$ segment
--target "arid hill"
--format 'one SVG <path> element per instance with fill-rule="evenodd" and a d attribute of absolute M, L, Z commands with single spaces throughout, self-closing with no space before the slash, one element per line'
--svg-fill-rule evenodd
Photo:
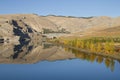
<path fill-rule="evenodd" d="M 15 36 L 15 40 L 23 39 L 27 39 L 25 38 L 29 39 L 37 36 L 41 34 L 40 31 L 41 33 L 43 29 L 42 28 L 54 29 L 54 31 L 56 27 L 55 26 L 55 25 L 48 20 L 45 19 L 39 16 L 31 14 L 16 14 L 12 15 L 0 15 L 0 37 L 6 39 L 10 39 L 8 40 L 14 39 L 13 36 L 14 38 Z M 19 37 L 21 38 L 18 38 Z"/>
<path fill-rule="evenodd" d="M 0 15 L 0 42 L 4 39 L 7 42 L 14 42 L 12 43 L 5 44 L 1 43 L 0 44 L 0 63 L 35 63 L 39 61 L 46 60 L 50 61 L 59 60 L 69 59 L 77 57 L 79 58 L 83 58 L 84 56 L 84 54 L 79 54 L 81 55 L 76 54 L 72 54 L 72 52 L 65 52 L 65 49 L 55 46 L 54 46 L 47 48 L 48 46 L 42 44 L 42 39 L 43 34 L 49 35 L 49 33 L 51 33 L 50 35 L 54 34 L 54 36 L 60 34 L 62 36 L 79 36 L 94 36 L 109 35 L 107 36 L 114 35 L 120 35 L 120 17 L 114 18 L 104 16 L 98 17 L 82 17 L 64 16 L 56 16 L 52 15 L 46 16 L 39 16 L 35 14 L 14 14 L 10 15 Z M 17 43 L 17 44 L 15 43 L 16 41 Z M 25 44 L 24 42 L 25 39 Z"/>
<path fill-rule="evenodd" d="M 108 32 L 109 28 L 110 28 L 112 32 L 116 32 L 116 29 L 118 32 L 118 29 L 115 28 L 119 28 L 120 24 L 120 17 L 114 18 L 109 17 L 105 16 L 97 17 L 77 17 L 61 16 L 47 16 L 44 18 L 48 19 L 54 23 L 60 28 L 65 28 L 66 30 L 71 32 L 71 34 L 72 32 L 74 36 L 79 35 L 83 35 L 81 34 L 86 35 L 91 34 L 102 31 L 110 33 Z"/>
<path fill-rule="evenodd" d="M 43 33 L 71 33 L 68 35 L 77 36 L 82 36 L 90 34 L 103 33 L 101 32 L 105 33 L 108 32 L 106 33 L 113 32 L 111 33 L 118 32 L 120 31 L 118 30 L 120 25 L 120 17 L 114 18 L 104 16 L 98 17 L 81 17 L 63 16 L 56 16 L 52 15 L 46 16 L 39 16 L 35 14 L 12 14 L 10 15 L 0 15 L 0 38 L 5 38 L 3 39 L 8 40 L 15 41 L 25 39 L 31 39 L 34 37 L 32 36 L 37 37 L 39 34 L 39 36 Z"/>

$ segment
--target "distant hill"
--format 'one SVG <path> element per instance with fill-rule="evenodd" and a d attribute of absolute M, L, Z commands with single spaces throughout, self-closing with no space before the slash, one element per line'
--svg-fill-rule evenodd
<path fill-rule="evenodd" d="M 78 17 L 80 18 L 74 17 L 67 17 L 53 16 L 46 16 L 45 18 L 51 21 L 55 24 L 60 28 L 64 28 L 72 33 L 80 32 L 84 32 L 88 31 L 93 32 L 91 31 L 103 30 L 103 29 L 115 27 L 120 25 L 120 21 L 119 23 L 120 17 L 114 18 L 109 17 L 105 16 L 97 17 L 85 17 L 87 18 L 83 17 Z"/>
<path fill-rule="evenodd" d="M 119 32 L 120 24 L 120 17 L 114 18 L 109 17 L 105 16 L 97 17 L 83 17 L 65 16 L 54 16 L 56 15 L 41 16 L 34 14 L 12 14 L 8 15 L 0 15 L 0 37 L 7 37 L 9 38 L 15 36 L 19 36 L 20 38 L 31 38 L 36 35 L 39 34 L 44 33 L 44 30 L 46 30 L 45 32 L 63 32 L 67 32 L 71 33 L 69 35 L 77 36 L 81 35 L 85 36 L 84 35 L 103 33 L 110 32 L 114 33 L 115 32 Z M 27 34 L 27 37 L 26 36 Z M 25 37 L 22 37 L 23 36 Z"/>

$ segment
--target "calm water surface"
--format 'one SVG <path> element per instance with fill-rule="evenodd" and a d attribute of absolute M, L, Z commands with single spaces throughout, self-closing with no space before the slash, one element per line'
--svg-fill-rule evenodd
<path fill-rule="evenodd" d="M 106 58 L 102 56 L 98 56 L 93 54 L 88 54 L 82 53 L 79 51 L 74 50 L 72 49 L 66 48 L 59 46 L 55 46 L 51 44 L 45 44 L 28 42 L 26 43 L 17 45 L 9 44 L 1 44 L 0 47 L 0 80 L 120 80 L 120 64 L 118 60 L 110 59 L 111 58 Z"/>

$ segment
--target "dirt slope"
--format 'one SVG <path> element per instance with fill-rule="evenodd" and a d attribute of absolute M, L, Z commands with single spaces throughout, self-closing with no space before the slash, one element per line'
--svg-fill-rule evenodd
<path fill-rule="evenodd" d="M 71 33 L 70 35 L 76 36 L 83 35 L 83 36 L 85 35 L 92 34 L 97 32 L 101 32 L 106 33 L 104 32 L 109 32 L 109 30 L 112 30 L 112 32 L 119 32 L 118 28 L 120 28 L 117 26 L 120 26 L 120 17 L 114 18 L 109 17 L 105 16 L 97 17 L 79 17 L 63 16 L 53 16 L 55 15 L 49 16 L 39 16 L 35 14 L 12 14 L 10 15 L 0 15 L 0 36 L 2 37 L 9 36 L 7 37 L 14 36 L 15 36 L 16 32 L 18 37 L 19 36 L 22 36 L 20 35 L 23 34 L 27 34 L 30 38 L 30 35 L 37 34 L 37 33 L 41 33 L 43 32 L 43 28 L 45 29 L 49 29 L 53 31 L 58 31 L 62 30 L 67 31 Z M 13 20 L 14 22 L 18 25 L 13 24 Z M 15 33 L 15 29 L 17 28 L 17 30 Z M 17 33 L 22 32 L 19 34 Z"/>

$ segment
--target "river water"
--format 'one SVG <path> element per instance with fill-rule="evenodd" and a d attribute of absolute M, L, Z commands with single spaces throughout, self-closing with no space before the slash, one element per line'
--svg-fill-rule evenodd
<path fill-rule="evenodd" d="M 18 44 L 0 44 L 0 80 L 120 80 L 120 61 L 109 58 L 107 58 L 103 56 L 98 56 L 98 55 L 82 53 L 79 51 L 61 46 L 57 46 L 49 43 L 40 43 L 28 42 L 24 42 L 26 43 Z"/>

